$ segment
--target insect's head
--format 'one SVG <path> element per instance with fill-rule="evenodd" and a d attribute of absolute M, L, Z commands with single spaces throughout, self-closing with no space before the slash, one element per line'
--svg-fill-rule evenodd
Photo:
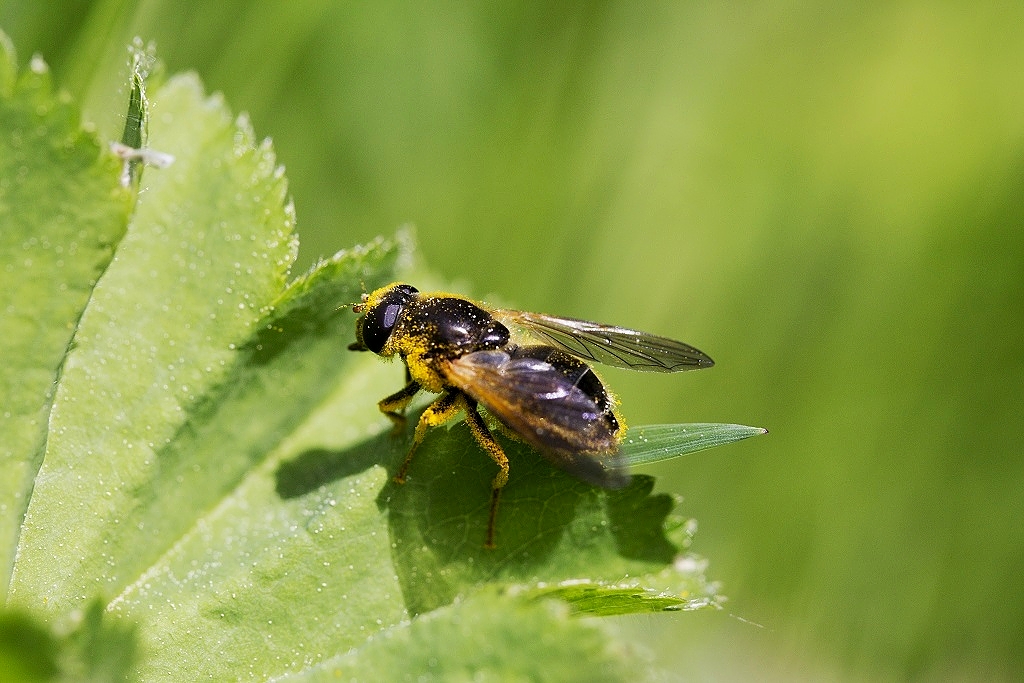
<path fill-rule="evenodd" d="M 363 351 L 367 350 L 380 354 L 406 305 L 417 297 L 419 291 L 410 285 L 402 283 L 393 283 L 368 294 L 363 294 L 361 303 L 353 305 L 353 312 L 364 314 L 357 320 L 356 331 L 357 341 L 348 347 L 351 350 Z"/>

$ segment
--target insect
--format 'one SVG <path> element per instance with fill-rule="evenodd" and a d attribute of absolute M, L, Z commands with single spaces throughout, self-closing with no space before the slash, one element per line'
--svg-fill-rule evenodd
<path fill-rule="evenodd" d="M 509 461 L 479 410 L 482 405 L 499 429 L 530 444 L 556 466 L 586 482 L 609 489 L 623 488 L 630 481 L 619 448 L 623 433 L 613 399 L 587 362 L 595 362 L 642 371 L 670 372 L 711 367 L 714 362 L 700 350 L 680 342 L 636 330 L 531 312 L 492 309 L 466 298 L 448 293 L 423 294 L 409 284 L 393 283 L 364 295 L 352 311 L 362 314 L 356 324 L 356 341 L 347 348 L 356 351 L 371 351 L 383 357 L 399 356 L 406 366 L 406 386 L 378 403 L 379 409 L 400 429 L 406 422 L 404 411 L 420 390 L 440 395 L 420 415 L 409 451 L 394 480 L 403 484 L 412 458 L 430 428 L 444 424 L 462 412 L 475 439 L 500 468 L 493 481 L 485 546 L 494 548 L 495 522 L 501 490 L 508 481 Z"/>

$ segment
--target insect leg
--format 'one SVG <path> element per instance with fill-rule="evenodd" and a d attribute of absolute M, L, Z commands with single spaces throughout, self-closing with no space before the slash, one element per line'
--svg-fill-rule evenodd
<path fill-rule="evenodd" d="M 413 442 L 409 452 L 394 479 L 396 483 L 404 483 L 407 470 L 412 459 L 417 449 L 425 436 L 428 429 L 442 424 L 453 418 L 464 407 L 463 402 L 459 400 L 461 393 L 446 391 L 423 411 L 415 428 Z"/>
<path fill-rule="evenodd" d="M 389 418 L 394 425 L 395 434 L 401 433 L 405 426 L 406 422 L 404 411 L 412 399 L 420 390 L 421 386 L 410 377 L 405 387 L 397 392 L 379 401 L 378 406 L 379 410 Z"/>
<path fill-rule="evenodd" d="M 504 451 L 495 439 L 477 410 L 476 400 L 464 396 L 462 401 L 465 405 L 465 410 L 467 417 L 467 422 L 475 438 L 500 468 L 492 483 L 492 491 L 485 547 L 494 548 L 495 523 L 500 494 L 502 489 L 508 481 L 509 463 Z"/>

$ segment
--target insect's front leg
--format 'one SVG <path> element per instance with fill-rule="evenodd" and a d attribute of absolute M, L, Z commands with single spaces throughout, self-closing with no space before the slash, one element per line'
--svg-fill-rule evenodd
<path fill-rule="evenodd" d="M 422 389 L 421 385 L 411 379 L 407 370 L 407 383 L 405 387 L 397 392 L 379 401 L 378 406 L 379 410 L 391 420 L 394 426 L 394 434 L 403 433 L 407 420 L 404 412 L 414 396 Z"/>
<path fill-rule="evenodd" d="M 394 479 L 396 483 L 404 483 L 407 470 L 412 459 L 417 449 L 425 436 L 428 429 L 443 424 L 453 418 L 463 407 L 462 395 L 454 391 L 446 391 L 424 410 L 419 419 L 414 434 L 413 442 L 405 459 Z"/>

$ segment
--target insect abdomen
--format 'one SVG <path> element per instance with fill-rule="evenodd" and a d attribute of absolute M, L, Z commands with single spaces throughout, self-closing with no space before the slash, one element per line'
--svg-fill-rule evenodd
<path fill-rule="evenodd" d="M 612 399 L 601 381 L 587 363 L 567 353 L 546 345 L 519 346 L 510 351 L 511 358 L 531 358 L 547 362 L 593 400 L 602 413 L 610 432 L 614 435 L 618 434 L 620 426 L 614 412 Z"/>

